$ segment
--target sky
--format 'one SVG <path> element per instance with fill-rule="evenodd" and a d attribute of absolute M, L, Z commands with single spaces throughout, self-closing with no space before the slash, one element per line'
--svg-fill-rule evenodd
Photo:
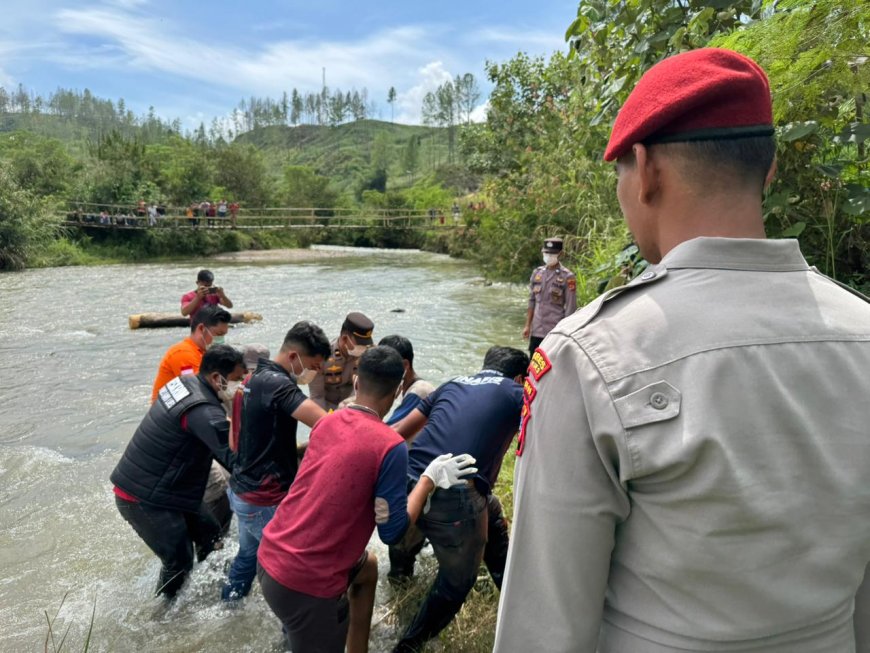
<path fill-rule="evenodd" d="M 485 78 L 485 61 L 505 61 L 520 51 L 542 56 L 564 48 L 564 33 L 578 9 L 576 0 L 508 0 L 473 2 L 466 0 L 343 1 L 215 0 L 208 3 L 180 0 L 3 0 L 0 23 L 0 85 L 9 90 L 20 84 L 44 97 L 59 88 L 85 90 L 105 99 L 123 99 L 138 116 L 153 106 L 157 115 L 167 120 L 180 119 L 185 130 L 229 115 L 242 99 L 250 96 L 280 98 L 283 91 L 319 92 L 324 68 L 328 87 L 346 90 L 367 88 L 383 120 L 392 119 L 386 96 L 391 85 L 396 88 L 395 122 L 419 125 L 423 95 L 457 74 L 473 73 L 482 87 L 482 104 L 491 88 Z"/>

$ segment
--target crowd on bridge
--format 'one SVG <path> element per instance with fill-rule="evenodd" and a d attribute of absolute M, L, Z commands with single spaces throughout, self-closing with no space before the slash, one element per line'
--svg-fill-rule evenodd
<path fill-rule="evenodd" d="M 438 572 L 393 653 L 419 652 L 453 620 L 485 565 L 500 597 L 493 652 L 685 652 L 802 653 L 870 651 L 870 412 L 866 371 L 870 368 L 870 299 L 819 272 L 805 260 L 795 239 L 766 239 L 762 196 L 776 174 L 776 154 L 770 86 L 756 62 L 725 49 L 701 48 L 665 59 L 645 73 L 617 115 L 603 158 L 616 163 L 618 201 L 639 252 L 650 265 L 635 279 L 606 285 L 601 296 L 574 312 L 578 279 L 559 262 L 568 240 L 544 239 L 541 265 L 531 273 L 524 334 L 530 350 L 490 346 L 478 371 L 462 370 L 436 388 L 417 377 L 412 342 L 399 333 L 374 341 L 374 321 L 360 311 L 348 312 L 334 340 L 300 314 L 286 319 L 289 328 L 271 358 L 262 344 L 236 349 L 225 343 L 232 303 L 207 270 L 181 301 L 191 335 L 165 354 L 150 407 L 111 475 L 118 511 L 162 562 L 158 592 L 171 600 L 181 589 L 195 562 L 218 546 L 233 513 L 238 521 L 238 550 L 217 599 L 236 606 L 256 583 L 295 653 L 367 652 L 379 565 L 367 546 L 374 532 L 389 546 L 389 579 L 407 584 L 425 540 L 431 544 Z M 492 487 L 516 437 L 513 522 L 509 525 Z M 307 445 L 296 442 L 298 421 L 313 427 Z"/>

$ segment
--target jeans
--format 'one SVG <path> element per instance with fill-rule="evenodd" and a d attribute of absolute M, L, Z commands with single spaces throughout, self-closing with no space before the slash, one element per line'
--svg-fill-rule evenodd
<path fill-rule="evenodd" d="M 131 502 L 115 497 L 116 505 L 121 515 L 154 553 L 160 558 L 162 565 L 156 593 L 171 598 L 175 596 L 183 584 L 193 566 L 195 545 L 198 560 L 202 560 L 213 550 L 215 542 L 220 536 L 212 519 L 201 510 L 201 514 L 191 513 L 151 506 L 138 502 Z"/>
<path fill-rule="evenodd" d="M 397 549 L 408 548 L 419 551 L 424 536 L 431 542 L 438 565 L 438 571 L 434 582 L 411 624 L 394 650 L 398 653 L 416 651 L 447 626 L 459 610 L 474 585 L 487 542 L 488 520 L 487 499 L 471 484 L 436 491 L 431 498 L 429 511 L 418 520 L 415 531 L 411 529 Z"/>
<path fill-rule="evenodd" d="M 487 500 L 487 540 L 483 556 L 483 560 L 496 587 L 501 590 L 509 544 L 509 525 L 500 502 L 496 495 L 490 494 Z M 390 580 L 400 581 L 413 576 L 416 556 L 425 544 L 425 538 L 420 530 L 412 526 L 403 540 L 398 544 L 389 547 L 390 570 L 388 576 Z"/>
<path fill-rule="evenodd" d="M 227 492 L 232 510 L 237 517 L 239 534 L 239 550 L 231 565 L 228 575 L 228 581 L 223 587 L 221 595 L 223 601 L 233 601 L 241 599 L 249 593 L 257 571 L 257 554 L 263 530 L 275 513 L 278 506 L 259 506 L 245 502 L 228 487 Z"/>

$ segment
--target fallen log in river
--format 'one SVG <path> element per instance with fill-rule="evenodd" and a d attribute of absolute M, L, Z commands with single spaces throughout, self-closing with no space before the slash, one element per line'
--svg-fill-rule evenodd
<path fill-rule="evenodd" d="M 149 328 L 178 327 L 189 327 L 190 323 L 189 318 L 178 313 L 142 313 L 130 315 L 128 321 L 130 329 Z M 240 312 L 232 313 L 231 323 L 247 323 L 262 320 L 262 315 L 255 312 L 245 311 L 247 312 Z"/>

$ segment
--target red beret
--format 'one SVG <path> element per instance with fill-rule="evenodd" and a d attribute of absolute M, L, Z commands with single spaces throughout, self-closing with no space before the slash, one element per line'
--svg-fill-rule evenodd
<path fill-rule="evenodd" d="M 730 50 L 711 48 L 703 48 L 669 57 L 650 68 L 642 77 L 622 107 L 615 121 L 604 156 L 605 160 L 612 161 L 629 152 L 633 144 L 704 140 L 769 135 L 773 135 L 771 99 L 768 80 L 763 70 L 751 59 Z"/>

